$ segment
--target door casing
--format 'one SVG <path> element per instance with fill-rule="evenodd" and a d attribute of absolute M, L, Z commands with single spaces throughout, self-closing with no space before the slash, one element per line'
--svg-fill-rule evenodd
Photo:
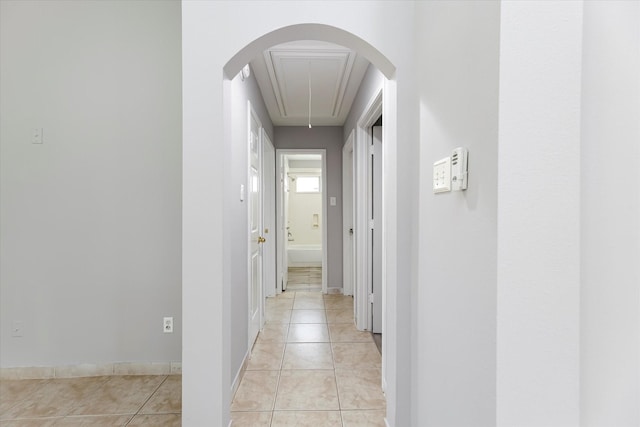
<path fill-rule="evenodd" d="M 276 238 L 277 234 L 276 229 L 276 197 L 275 193 L 276 189 L 276 168 L 275 149 L 269 137 L 263 127 L 261 134 L 262 138 L 262 176 L 263 190 L 262 194 L 263 218 L 263 236 L 266 240 L 263 245 L 263 288 L 265 297 L 274 297 L 276 294 Z M 264 297 L 262 300 L 264 307 Z"/>
<path fill-rule="evenodd" d="M 283 292 L 283 281 L 286 276 L 288 267 L 286 254 L 287 238 L 286 222 L 284 220 L 284 207 L 286 174 L 284 170 L 284 157 L 288 154 L 316 154 L 321 155 L 322 169 L 322 279 L 322 292 L 326 294 L 328 289 L 327 272 L 327 202 L 328 194 L 326 184 L 326 176 L 327 172 L 326 163 L 326 149 L 276 149 L 276 168 L 278 175 L 276 190 L 276 213 L 278 234 L 277 235 L 277 293 Z"/>

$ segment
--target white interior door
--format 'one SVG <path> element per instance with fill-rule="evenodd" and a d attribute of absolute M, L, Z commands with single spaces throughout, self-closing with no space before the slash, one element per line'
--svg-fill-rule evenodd
<path fill-rule="evenodd" d="M 276 200 L 275 193 L 276 176 L 275 157 L 275 150 L 271 141 L 263 128 L 262 133 L 263 163 L 263 220 L 264 234 L 263 236 L 266 240 L 263 245 L 263 267 L 264 293 L 265 297 L 273 297 L 276 293 L 276 214 L 275 204 Z"/>
<path fill-rule="evenodd" d="M 262 175 L 261 142 L 261 124 L 250 104 L 248 102 L 249 117 L 248 146 L 249 144 L 248 175 L 248 186 L 249 194 L 248 201 L 249 223 L 249 310 L 249 347 L 252 347 L 262 325 L 262 308 L 263 304 L 262 285 L 263 274 L 262 269 L 262 244 L 264 240 L 262 233 L 263 229 L 262 224 L 263 215 L 262 210 L 262 186 L 261 179 Z"/>
<path fill-rule="evenodd" d="M 382 126 L 373 126 L 372 131 L 371 174 L 371 207 L 372 211 L 371 234 L 371 251 L 372 257 L 371 268 L 372 320 L 372 333 L 382 333 L 382 231 Z"/>

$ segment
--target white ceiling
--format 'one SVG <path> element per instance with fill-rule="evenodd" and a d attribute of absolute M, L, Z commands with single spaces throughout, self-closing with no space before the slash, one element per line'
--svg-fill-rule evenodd
<path fill-rule="evenodd" d="M 265 51 L 263 55 L 254 59 L 250 64 L 259 86 L 273 124 L 277 126 L 307 126 L 309 118 L 309 80 L 311 87 L 311 124 L 316 126 L 343 125 L 350 110 L 369 63 L 353 51 L 341 46 L 317 41 L 299 41 L 275 46 Z"/>

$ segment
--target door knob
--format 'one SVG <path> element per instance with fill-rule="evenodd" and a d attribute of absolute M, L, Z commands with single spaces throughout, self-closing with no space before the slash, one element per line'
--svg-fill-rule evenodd
<path fill-rule="evenodd" d="M 259 244 L 262 243 L 266 242 L 266 239 L 264 237 L 260 236 L 258 238 L 258 242 Z"/>

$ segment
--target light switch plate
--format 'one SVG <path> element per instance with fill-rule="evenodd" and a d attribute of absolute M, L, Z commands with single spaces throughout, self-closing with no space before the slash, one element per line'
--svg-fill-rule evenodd
<path fill-rule="evenodd" d="M 449 156 L 434 163 L 433 168 L 433 192 L 438 193 L 451 191 L 451 159 Z"/>
<path fill-rule="evenodd" d="M 336 197 L 330 197 L 330 206 L 336 206 L 336 201 L 337 203 Z"/>
<path fill-rule="evenodd" d="M 41 128 L 33 128 L 32 130 L 31 143 L 34 144 L 43 144 L 43 129 Z"/>

